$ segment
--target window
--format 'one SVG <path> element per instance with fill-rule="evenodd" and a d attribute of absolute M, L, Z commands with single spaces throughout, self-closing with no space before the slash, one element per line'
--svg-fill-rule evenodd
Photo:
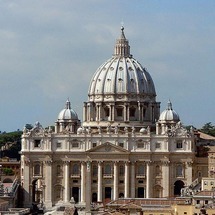
<path fill-rule="evenodd" d="M 178 165 L 176 168 L 176 177 L 182 177 L 183 175 L 183 166 L 182 165 Z"/>
<path fill-rule="evenodd" d="M 61 142 L 57 142 L 57 148 L 61 148 L 61 144 L 62 146 Z"/>
<path fill-rule="evenodd" d="M 122 184 L 124 183 L 124 180 L 120 180 L 119 183 Z"/>
<path fill-rule="evenodd" d="M 92 145 L 94 147 L 98 146 L 96 145 L 98 144 L 94 142 Z"/>
<path fill-rule="evenodd" d="M 37 163 L 34 167 L 34 175 L 40 175 L 40 165 L 38 164 Z"/>
<path fill-rule="evenodd" d="M 199 204 L 200 204 L 200 200 L 197 200 L 196 203 Z"/>
<path fill-rule="evenodd" d="M 92 168 L 92 172 L 93 176 L 97 176 L 98 172 L 98 169 L 96 165 L 93 165 Z"/>
<path fill-rule="evenodd" d="M 106 107 L 104 108 L 105 116 L 105 117 L 109 117 L 110 112 L 108 107 Z"/>
<path fill-rule="evenodd" d="M 111 165 L 110 164 L 106 164 L 104 168 L 104 174 L 111 174 Z"/>
<path fill-rule="evenodd" d="M 205 200 L 205 204 L 208 204 L 208 200 Z"/>
<path fill-rule="evenodd" d="M 72 170 L 72 174 L 79 174 L 79 165 L 78 164 L 74 164 Z"/>
<path fill-rule="evenodd" d="M 58 176 L 61 175 L 61 166 L 59 165 L 57 165 L 57 174 Z"/>
<path fill-rule="evenodd" d="M 135 113 L 136 109 L 133 107 L 131 107 L 129 111 L 130 115 L 130 117 L 135 117 Z"/>
<path fill-rule="evenodd" d="M 137 144 L 137 148 L 144 148 L 145 146 L 144 142 L 138 142 Z"/>
<path fill-rule="evenodd" d="M 77 142 L 72 142 L 72 148 L 78 148 L 79 147 L 79 143 Z"/>
<path fill-rule="evenodd" d="M 155 144 L 155 148 L 157 149 L 161 148 L 161 143 L 157 142 Z"/>
<path fill-rule="evenodd" d="M 142 164 L 138 166 L 138 174 L 141 175 L 145 175 L 145 169 L 144 164 L 143 166 Z"/>
<path fill-rule="evenodd" d="M 140 180 L 137 182 L 142 184 L 143 182 L 143 180 Z"/>
<path fill-rule="evenodd" d="M 178 142 L 177 140 L 176 147 L 178 149 L 182 149 L 183 148 L 182 145 L 183 147 L 182 142 L 180 139 Z"/>
<path fill-rule="evenodd" d="M 124 175 L 124 167 L 125 166 L 121 165 L 119 167 L 119 174 L 120 176 Z"/>
<path fill-rule="evenodd" d="M 119 143 L 119 146 L 123 148 L 124 147 L 124 143 Z"/>
<path fill-rule="evenodd" d="M 122 117 L 123 115 L 123 108 L 118 108 L 116 109 L 117 115 L 117 116 Z"/>
<path fill-rule="evenodd" d="M 73 183 L 78 183 L 78 180 L 73 180 Z"/>
<path fill-rule="evenodd" d="M 97 183 L 97 180 L 93 180 L 93 183 Z"/>
<path fill-rule="evenodd" d="M 161 169 L 159 165 L 158 164 L 155 168 L 155 170 L 156 176 L 160 176 L 161 174 Z"/>
<path fill-rule="evenodd" d="M 40 139 L 36 139 L 35 141 L 34 139 L 34 147 L 36 147 L 36 148 L 41 146 L 41 140 Z"/>

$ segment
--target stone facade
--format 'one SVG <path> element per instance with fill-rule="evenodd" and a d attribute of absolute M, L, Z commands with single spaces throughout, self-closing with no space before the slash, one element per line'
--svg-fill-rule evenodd
<path fill-rule="evenodd" d="M 114 56 L 102 65 L 96 72 L 91 81 L 88 96 L 88 101 L 84 103 L 84 114 L 82 125 L 76 114 L 71 108 L 70 102 L 67 100 L 65 109 L 61 111 L 55 124 L 55 128 L 44 129 L 38 121 L 32 129 L 24 128 L 22 138 L 21 161 L 21 180 L 24 192 L 24 206 L 30 206 L 34 202 L 41 202 L 48 209 L 58 204 L 68 203 L 72 197 L 79 206 L 88 210 L 91 206 L 92 202 L 103 203 L 123 197 L 128 198 L 145 198 L 170 197 L 180 195 L 181 188 L 189 185 L 195 180 L 197 173 L 194 138 L 192 128 L 188 131 L 183 127 L 177 114 L 172 108 L 170 101 L 166 110 L 160 115 L 160 103 L 156 101 L 156 94 L 153 82 L 148 72 L 130 54 L 130 48 L 122 27 L 120 37 L 116 43 Z"/>

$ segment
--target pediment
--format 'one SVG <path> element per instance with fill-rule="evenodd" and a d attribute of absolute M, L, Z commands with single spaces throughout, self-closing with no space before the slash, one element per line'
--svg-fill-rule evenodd
<path fill-rule="evenodd" d="M 106 142 L 108 143 L 105 143 L 101 145 L 95 147 L 89 150 L 88 151 L 88 152 L 103 153 L 128 153 L 128 150 L 125 149 L 119 146 L 113 145 L 112 143 Z"/>

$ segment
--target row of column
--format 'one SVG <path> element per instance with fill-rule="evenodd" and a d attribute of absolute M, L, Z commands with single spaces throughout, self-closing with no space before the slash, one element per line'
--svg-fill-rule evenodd
<path fill-rule="evenodd" d="M 135 170 L 135 163 L 133 163 L 125 162 L 124 177 L 124 197 L 127 198 L 132 197 L 130 198 L 135 198 L 136 177 Z M 86 202 L 88 199 L 91 203 L 91 164 L 88 162 L 81 162 L 81 202 Z M 118 182 L 119 184 L 119 169 L 118 162 L 114 162 L 113 171 L 114 175 L 113 182 L 113 200 L 118 199 L 119 195 Z M 149 161 L 146 166 L 146 198 L 148 198 L 152 197 L 152 175 L 151 164 Z M 103 201 L 103 197 L 102 193 L 103 189 L 103 183 L 102 166 L 103 162 L 98 162 L 98 180 L 97 185 L 98 183 L 97 192 L 97 199 L 98 203 Z M 70 187 L 69 183 L 70 179 L 69 174 L 69 162 L 65 162 L 65 186 L 64 201 L 67 202 L 70 200 Z"/>
<path fill-rule="evenodd" d="M 101 121 L 102 117 L 102 113 L 103 109 L 102 103 L 94 103 L 96 104 L 95 109 L 90 102 L 89 104 L 85 103 L 84 105 L 84 115 L 83 117 L 84 121 L 92 121 L 92 118 L 94 122 L 95 121 L 94 116 L 95 114 L 96 120 L 97 121 Z M 143 121 L 146 116 L 146 113 L 147 107 L 142 104 L 143 103 L 138 102 L 137 107 L 138 114 L 137 115 L 139 121 Z M 130 104 L 128 103 L 124 103 L 123 116 L 123 120 L 125 121 L 129 121 L 130 119 Z M 108 105 L 109 109 L 109 120 L 111 121 L 115 121 L 115 106 L 117 105 L 109 103 L 111 104 Z M 154 118 L 154 107 L 150 106 L 151 109 L 152 119 Z"/>

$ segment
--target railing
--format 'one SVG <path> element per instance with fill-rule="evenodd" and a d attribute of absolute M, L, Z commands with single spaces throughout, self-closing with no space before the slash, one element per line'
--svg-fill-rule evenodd
<path fill-rule="evenodd" d="M 145 178 L 145 174 L 136 174 L 136 178 Z"/>
<path fill-rule="evenodd" d="M 103 178 L 112 178 L 114 176 L 111 174 L 103 174 Z"/>
<path fill-rule="evenodd" d="M 30 208 L 10 208 L 9 211 L 1 211 L 0 214 L 3 215 L 13 214 L 14 215 L 20 215 L 29 214 L 30 212 Z"/>

